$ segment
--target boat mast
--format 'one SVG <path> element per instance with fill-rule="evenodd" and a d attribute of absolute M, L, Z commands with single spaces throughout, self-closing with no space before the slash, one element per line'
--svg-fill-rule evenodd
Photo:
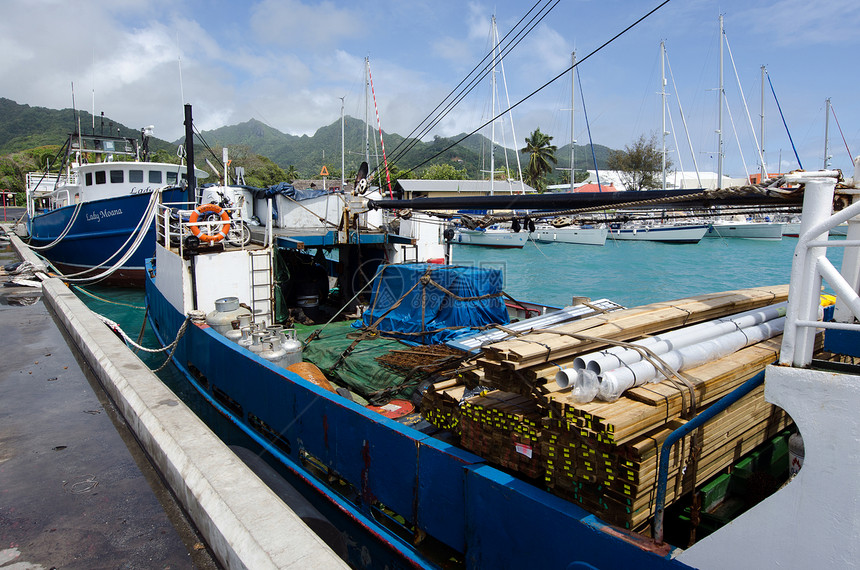
<path fill-rule="evenodd" d="M 340 97 L 342 102 L 341 109 L 341 140 L 342 144 L 341 163 L 341 191 L 343 191 L 345 186 L 345 142 L 344 101 L 345 97 Z"/>
<path fill-rule="evenodd" d="M 719 16 L 720 33 L 719 52 L 719 88 L 718 101 L 719 105 L 718 114 L 718 168 L 717 189 L 722 189 L 723 152 L 723 119 L 722 115 L 724 92 L 723 69 L 723 50 L 724 36 L 723 15 Z"/>
<path fill-rule="evenodd" d="M 194 151 L 193 136 L 192 107 L 189 103 L 184 105 L 185 125 L 185 144 L 186 166 L 187 192 L 187 201 L 196 205 L 196 184 L 194 166 Z"/>
<path fill-rule="evenodd" d="M 824 160 L 823 169 L 828 171 L 829 167 L 829 162 L 831 157 L 829 153 L 829 117 L 830 113 L 831 99 L 827 97 L 826 102 L 826 118 L 825 122 L 824 149 Z"/>
<path fill-rule="evenodd" d="M 666 87 L 665 64 L 665 41 L 660 41 L 661 73 L 661 91 L 662 137 L 661 167 L 662 177 L 662 190 L 666 190 L 666 137 L 667 133 L 666 128 Z"/>
<path fill-rule="evenodd" d="M 761 140 L 760 144 L 761 172 L 761 176 L 760 183 L 763 183 L 768 176 L 765 160 L 764 158 L 765 154 L 765 116 L 764 112 L 765 106 L 765 96 L 764 83 L 766 70 L 764 64 L 761 67 L 761 112 L 760 117 L 761 121 L 760 132 Z"/>
<path fill-rule="evenodd" d="M 491 119 L 492 117 L 491 132 L 490 163 L 490 196 L 494 195 L 495 163 L 494 158 L 495 134 L 495 121 L 496 75 L 497 40 L 496 33 L 496 23 L 495 14 L 492 17 L 492 30 L 493 52 L 491 79 Z"/>
<path fill-rule="evenodd" d="M 574 50 L 571 55 L 572 66 L 571 69 L 571 124 L 570 147 L 570 174 L 571 192 L 573 192 L 575 180 L 575 142 L 575 115 L 574 111 L 575 107 L 575 78 L 576 54 Z M 601 191 L 599 187 L 597 191 Z"/>
<path fill-rule="evenodd" d="M 370 164 L 369 144 L 370 138 L 369 113 L 369 57 L 365 57 L 365 122 L 366 126 L 365 149 L 365 160 L 369 166 Z"/>

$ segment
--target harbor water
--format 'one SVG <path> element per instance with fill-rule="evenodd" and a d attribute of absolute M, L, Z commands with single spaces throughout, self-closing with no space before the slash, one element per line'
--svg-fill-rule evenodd
<path fill-rule="evenodd" d="M 784 238 L 777 241 L 766 241 L 742 239 L 703 239 L 699 244 L 669 244 L 653 242 L 614 241 L 608 238 L 604 247 L 553 243 L 537 243 L 530 241 L 521 249 L 502 250 L 470 246 L 454 246 L 453 256 L 455 263 L 501 269 L 505 277 L 505 291 L 515 299 L 559 306 L 570 305 L 572 296 L 583 296 L 593 299 L 606 298 L 627 307 L 715 292 L 788 283 L 797 238 Z M 828 248 L 828 257 L 838 268 L 841 264 L 842 248 Z"/>

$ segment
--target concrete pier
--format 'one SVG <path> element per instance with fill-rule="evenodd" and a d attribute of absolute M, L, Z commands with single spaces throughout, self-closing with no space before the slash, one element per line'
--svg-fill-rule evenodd
<path fill-rule="evenodd" d="M 24 568 L 214 568 L 329 568 L 346 567 L 345 563 L 257 478 L 125 345 L 94 316 L 60 280 L 43 277 L 42 289 L 9 287 L 0 292 L 0 317 L 5 345 L 0 374 L 0 565 L 13 560 Z M 22 259 L 39 262 L 21 241 L 12 236 L 13 245 Z M 15 259 L 8 253 L 2 264 Z"/>

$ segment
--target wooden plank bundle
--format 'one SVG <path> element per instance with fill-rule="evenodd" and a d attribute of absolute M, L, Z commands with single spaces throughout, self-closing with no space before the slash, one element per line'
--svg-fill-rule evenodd
<path fill-rule="evenodd" d="M 540 459 L 539 448 L 540 427 L 543 412 L 534 398 L 500 391 L 494 391 L 467 399 L 462 407 L 460 420 L 461 436 L 461 446 L 500 466 L 516 471 L 530 478 L 538 478 L 543 476 L 543 465 Z"/>
<path fill-rule="evenodd" d="M 432 385 L 424 392 L 420 408 L 423 418 L 437 428 L 449 430 L 459 434 L 459 426 L 460 414 L 459 405 L 467 389 L 463 383 L 455 378 Z"/>
<path fill-rule="evenodd" d="M 545 481 L 551 492 L 581 505 L 606 521 L 632 530 L 646 523 L 654 515 L 659 448 L 672 431 L 684 423 L 674 419 L 664 426 L 621 445 L 613 446 L 582 435 L 575 429 L 568 431 L 550 426 L 544 429 L 541 450 L 547 461 Z M 786 413 L 764 401 L 763 388 L 759 388 L 719 415 L 711 422 L 685 437 L 672 449 L 666 498 L 667 505 L 729 465 L 741 455 L 750 451 L 792 423 Z"/>

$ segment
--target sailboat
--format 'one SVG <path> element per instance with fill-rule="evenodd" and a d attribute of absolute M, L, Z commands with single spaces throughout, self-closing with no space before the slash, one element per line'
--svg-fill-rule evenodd
<path fill-rule="evenodd" d="M 504 248 L 522 248 L 528 239 L 528 231 L 517 231 L 509 225 L 496 224 L 490 227 L 473 229 L 461 227 L 456 228 L 452 242 L 457 244 Z M 493 45 L 493 58 L 491 72 L 491 116 L 495 118 L 491 121 L 490 154 L 490 196 L 494 195 L 495 171 L 495 126 L 496 104 L 496 73 L 497 59 L 504 79 L 504 70 L 499 51 L 499 41 L 495 16 L 492 16 L 491 30 Z M 517 152 L 517 169 L 522 190 L 525 192 L 519 160 L 519 156 Z M 515 141 L 516 137 L 513 127 L 513 122 L 511 117 L 512 133 Z M 510 110 L 510 104 L 508 100 L 508 107 Z"/>

